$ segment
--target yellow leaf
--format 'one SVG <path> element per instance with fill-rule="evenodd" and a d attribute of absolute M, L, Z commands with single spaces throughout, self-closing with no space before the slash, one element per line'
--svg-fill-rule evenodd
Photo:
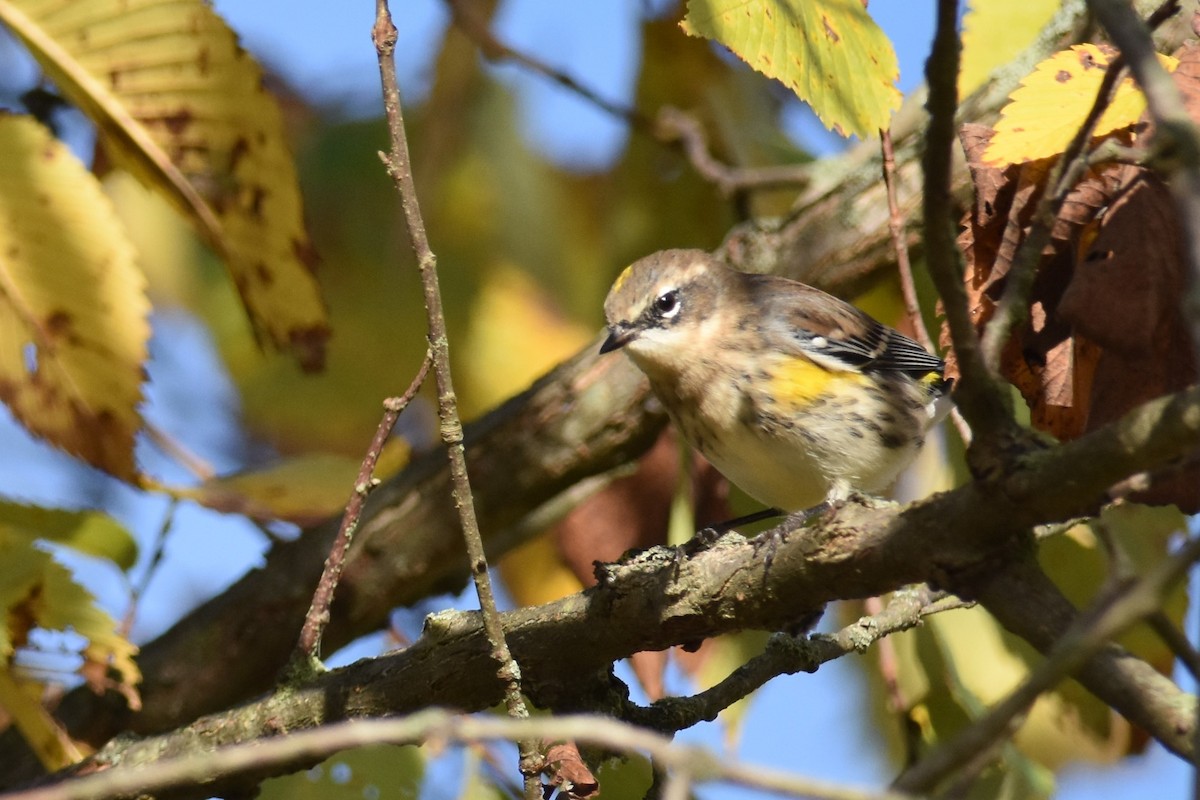
<path fill-rule="evenodd" d="M 809 104 L 826 126 L 839 132 L 866 138 L 889 126 L 890 114 L 900 106 L 901 95 L 895 84 L 900 71 L 891 42 L 869 15 L 862 0 L 689 0 L 682 27 L 688 34 L 717 40 L 761 73 L 779 80 Z"/>
<path fill-rule="evenodd" d="M 1010 0 L 972 0 L 963 18 L 962 58 L 958 84 L 959 97 L 964 97 L 985 82 L 991 72 L 1002 64 L 1006 64 L 1028 47 L 1061 6 L 1061 0 L 1023 0 L 1017 3 Z"/>
<path fill-rule="evenodd" d="M 472 308 L 470 327 L 461 350 L 462 356 L 465 394 L 469 395 L 472 411 L 488 408 L 524 389 L 536 378 L 560 361 L 572 355 L 591 338 L 591 331 L 559 314 L 548 297 L 528 274 L 509 264 L 498 264 L 489 269 L 484 278 L 484 283 Z"/>
<path fill-rule="evenodd" d="M 319 452 L 287 459 L 263 469 L 219 477 L 194 488 L 174 488 L 167 490 L 174 495 L 192 500 L 218 511 L 241 514 L 260 520 L 285 520 L 301 525 L 315 524 L 339 513 L 346 505 L 353 491 L 361 459 Z M 382 479 L 397 473 L 408 460 L 409 450 L 407 443 L 400 439 L 392 439 L 384 446 L 374 477 Z"/>
<path fill-rule="evenodd" d="M 264 88 L 262 70 L 237 43 L 236 37 L 204 0 L 79 0 L 66 4 L 53 0 L 0 0 L 0 18 L 22 41 L 66 97 L 92 119 L 113 159 L 170 200 L 226 262 L 257 335 L 279 348 L 290 348 L 305 369 L 320 369 L 329 327 L 312 270 L 316 259 L 304 225 L 294 164 L 285 146 L 282 116 L 276 103 Z"/>
<path fill-rule="evenodd" d="M 44 767 L 52 773 L 82 759 L 83 755 L 38 698 L 43 688 L 39 683 L 21 682 L 6 667 L 0 667 L 0 707 L 9 715 L 24 739 Z"/>
<path fill-rule="evenodd" d="M 0 241 L 0 396 L 27 429 L 96 466 L 130 481 L 136 475 L 132 443 L 141 423 L 138 411 L 149 330 L 144 280 L 135 263 L 135 255 L 112 208 L 93 176 L 61 143 L 31 117 L 0 115 Z"/>
<path fill-rule="evenodd" d="M 138 551 L 137 544 L 131 533 L 117 521 L 99 511 L 78 511 L 37 507 L 8 502 L 0 502 L 0 531 L 7 531 L 14 535 L 24 537 L 31 542 L 38 539 L 54 542 L 92 556 L 108 559 L 123 570 L 131 568 L 136 561 Z"/>
<path fill-rule="evenodd" d="M 503 555 L 498 561 L 497 566 L 503 578 L 506 589 L 518 605 L 524 607 L 548 603 L 579 592 L 584 588 L 572 571 L 563 563 L 557 543 L 552 531 L 547 531 L 524 542 Z"/>
<path fill-rule="evenodd" d="M 1039 660 L 1027 646 L 1017 649 L 998 623 L 982 608 L 971 608 L 940 614 L 927 620 L 926 626 L 937 642 L 947 663 L 951 686 L 957 694 L 956 701 L 972 718 L 1010 693 L 1028 677 L 1031 662 Z M 1050 769 L 1056 769 L 1070 760 L 1086 760 L 1097 763 L 1110 763 L 1126 752 L 1130 738 L 1130 727 L 1122 723 L 1101 703 L 1090 696 L 1080 697 L 1070 690 L 1078 684 L 1068 683 L 1039 697 L 1013 738 L 1017 748 L 1030 759 Z M 949 728 L 938 732 L 948 738 L 954 733 Z"/>
<path fill-rule="evenodd" d="M 1024 162 L 1053 157 L 1063 152 L 1091 109 L 1112 55 L 1094 44 L 1081 44 L 1057 53 L 1041 62 L 1011 95 L 984 155 L 985 162 L 996 165 Z M 1145 109 L 1144 96 L 1131 79 L 1127 78 L 1120 83 L 1112 102 L 1097 124 L 1094 136 L 1099 137 L 1134 124 Z M 1179 61 L 1159 54 L 1159 61 L 1172 72 Z"/>
<path fill-rule="evenodd" d="M 22 538 L 6 535 L 0 530 L 0 613 L 4 622 L 0 630 L 0 662 L 9 663 L 16 648 L 26 646 L 29 630 L 35 627 L 53 631 L 71 631 L 88 640 L 81 653 L 85 662 L 79 671 L 91 680 L 104 675 L 110 667 L 120 676 L 119 689 L 136 704 L 136 685 L 140 680 L 140 673 L 133 659 L 138 649 L 120 633 L 114 620 L 98 605 L 93 595 L 75 581 L 69 570 L 54 561 L 50 554 L 35 548 Z"/>

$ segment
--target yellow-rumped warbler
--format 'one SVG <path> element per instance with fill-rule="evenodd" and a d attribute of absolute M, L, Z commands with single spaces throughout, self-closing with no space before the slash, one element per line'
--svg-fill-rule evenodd
<path fill-rule="evenodd" d="M 887 488 L 918 451 L 948 385 L 942 378 L 944 362 L 910 339 L 845 302 L 805 284 L 777 276 L 746 274 L 722 266 L 711 254 L 698 250 L 667 250 L 636 261 L 617 278 L 604 305 L 610 334 L 600 352 L 623 348 L 645 374 L 681 434 L 735 484 L 757 500 L 785 511 L 806 510 L 825 501 L 838 502 L 854 491 L 875 492 Z"/>

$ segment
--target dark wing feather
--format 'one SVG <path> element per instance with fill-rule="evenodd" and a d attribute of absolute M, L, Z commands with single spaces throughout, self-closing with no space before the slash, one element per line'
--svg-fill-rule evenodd
<path fill-rule="evenodd" d="M 818 362 L 865 371 L 899 372 L 917 378 L 933 373 L 942 374 L 944 364 L 941 359 L 925 350 L 920 344 L 876 320 L 848 303 L 804 284 L 774 276 L 746 275 L 744 284 L 748 297 L 761 312 L 763 331 L 775 346 L 786 351 L 798 351 Z M 777 327 L 778 321 L 784 321 L 784 328 Z"/>

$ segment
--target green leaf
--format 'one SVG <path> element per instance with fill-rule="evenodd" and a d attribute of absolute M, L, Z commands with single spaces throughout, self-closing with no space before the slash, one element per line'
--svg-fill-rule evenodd
<path fill-rule="evenodd" d="M 0 538 L 6 533 L 32 541 L 40 539 L 64 545 L 83 553 L 111 561 L 123 570 L 128 570 L 136 562 L 138 551 L 136 540 L 123 525 L 105 514 L 97 511 L 53 509 L 0 501 Z"/>
<path fill-rule="evenodd" d="M 375 745 L 348 750 L 336 755 L 307 771 L 268 780 L 261 784 L 259 796 L 262 800 L 359 800 L 372 795 L 384 798 L 414 798 L 419 796 L 427 757 L 422 750 L 414 746 Z"/>
<path fill-rule="evenodd" d="M 851 134 L 866 138 L 889 126 L 891 113 L 900 106 L 901 95 L 895 84 L 899 74 L 897 59 L 889 39 L 868 14 L 861 0 L 689 0 L 682 26 L 687 34 L 709 38 L 721 43 L 761 73 L 779 80 L 809 104 L 826 126 L 845 135 Z"/>
<path fill-rule="evenodd" d="M 91 464 L 128 481 L 135 479 L 134 437 L 141 424 L 138 406 L 150 331 L 144 278 L 135 264 L 135 254 L 112 207 L 92 174 L 69 150 L 32 117 L 0 113 L 0 310 L 0 397 L 28 430 Z"/>

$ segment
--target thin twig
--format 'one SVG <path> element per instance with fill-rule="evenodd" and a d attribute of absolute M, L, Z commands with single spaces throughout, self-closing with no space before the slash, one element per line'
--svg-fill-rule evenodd
<path fill-rule="evenodd" d="M 608 113 L 625 121 L 636 129 L 650 133 L 653 129 L 652 121 L 635 108 L 606 99 L 571 76 L 539 59 L 514 48 L 499 39 L 464 0 L 445 0 L 456 26 L 477 45 L 486 58 L 493 61 L 506 60 L 514 62 L 578 95 Z"/>
<path fill-rule="evenodd" d="M 429 709 L 406 717 L 352 721 L 185 756 L 165 757 L 143 766 L 123 765 L 42 788 L 5 795 L 5 800 L 108 800 L 182 786 L 202 787 L 214 775 L 261 774 L 274 765 L 323 760 L 343 750 L 375 744 L 415 744 L 431 741 L 462 744 L 497 740 L 516 741 L 539 738 L 574 741 L 623 753 L 646 753 L 673 772 L 680 772 L 696 783 L 722 782 L 790 796 L 826 800 L 912 800 L 911 795 L 848 786 L 802 777 L 786 771 L 740 762 L 700 747 L 671 742 L 670 738 L 605 717 L 585 715 L 545 716 L 522 719 L 492 715 L 458 716 L 441 709 Z"/>
<path fill-rule="evenodd" d="M 1158 610 L 1164 593 L 1185 575 L 1190 566 L 1200 557 L 1200 536 L 1188 541 L 1180 550 L 1141 579 L 1127 583 L 1097 599 L 1088 611 L 1080 615 L 1024 683 L 966 729 L 900 775 L 893 785 L 894 789 L 911 793 L 932 791 L 959 767 L 970 761 L 1005 735 L 1015 717 L 1025 712 L 1039 696 L 1077 669 L 1114 637 L 1134 623 Z"/>
<path fill-rule="evenodd" d="M 1005 288 L 982 338 L 982 349 L 985 362 L 990 370 L 998 370 L 1002 353 L 1014 329 L 1028 318 L 1029 300 L 1037 273 L 1037 266 L 1045 248 L 1050 241 L 1054 226 L 1067 198 L 1089 167 L 1088 147 L 1098 122 L 1110 105 L 1124 74 L 1127 59 L 1119 53 L 1110 63 L 1103 77 L 1089 112 L 1060 157 L 1055 162 L 1045 182 L 1045 189 L 1038 200 L 1029 229 L 1021 241 L 1005 279 Z M 1152 30 L 1178 11 L 1178 0 L 1166 0 L 1148 18 L 1147 23 Z"/>
<path fill-rule="evenodd" d="M 462 427 L 450 370 L 449 347 L 435 256 L 428 242 L 413 179 L 400 96 L 395 74 L 394 53 L 397 32 L 386 0 L 376 0 L 376 15 L 372 36 L 377 51 L 384 103 L 392 149 L 384 161 L 400 195 L 407 228 L 421 278 L 428 321 L 428 335 L 437 390 L 441 438 L 447 448 L 452 480 L 452 498 L 458 512 L 471 572 L 474 582 L 492 655 L 498 664 L 498 674 L 505 685 L 504 700 L 509 715 L 518 719 L 528 717 L 528 711 L 522 695 L 520 670 L 509 649 L 493 592 L 475 510 L 466 464 Z M 525 779 L 526 796 L 531 800 L 541 798 L 541 757 L 533 740 L 519 741 L 521 772 Z"/>
<path fill-rule="evenodd" d="M 964 267 L 956 242 L 953 201 L 950 191 L 952 172 L 952 152 L 957 143 L 955 132 L 960 45 L 957 29 L 958 0 L 938 0 L 936 31 L 932 51 L 926 66 L 926 77 L 929 89 L 926 105 L 930 115 L 922 163 L 925 177 L 923 203 L 926 256 L 931 276 L 942 300 L 947 323 L 963 379 L 955 390 L 955 399 L 973 431 L 992 441 L 1014 426 L 1008 389 L 986 367 L 981 354 L 979 340 L 970 317 L 963 279 Z"/>
<path fill-rule="evenodd" d="M 427 376 L 431 363 L 431 354 L 427 351 L 421 366 L 402 396 L 387 398 L 384 402 L 384 413 L 361 463 L 351 495 L 306 616 L 291 664 L 292 669 L 305 664 L 313 668 L 319 663 L 322 634 L 330 618 L 330 609 L 335 589 L 343 571 L 344 561 L 358 524 L 368 494 L 378 483 L 374 473 L 379 456 L 391 433 L 399 416 L 414 398 Z"/>
<path fill-rule="evenodd" d="M 152 579 L 156 573 L 164 554 L 167 535 L 172 526 L 179 503 L 179 497 L 170 496 L 168 504 L 152 545 L 150 559 L 139 581 L 130 584 L 130 603 L 129 608 L 125 615 L 121 626 L 123 635 L 128 636 L 131 629 L 141 600 L 144 596 Z"/>
<path fill-rule="evenodd" d="M 728 166 L 712 156 L 703 126 L 694 116 L 670 106 L 661 109 L 657 115 L 653 132 L 656 139 L 667 144 L 679 144 L 694 169 L 704 178 L 715 184 L 724 197 L 736 196 L 749 191 L 779 188 L 804 188 L 811 180 L 811 168 L 807 164 L 736 168 Z"/>
<path fill-rule="evenodd" d="M 455 24 L 480 50 L 490 61 L 508 60 L 561 86 L 606 112 L 626 122 L 630 127 L 664 145 L 679 145 L 697 173 L 717 186 L 724 196 L 729 197 L 749 191 L 788 187 L 804 187 L 811 179 L 808 165 L 784 165 L 763 167 L 733 168 L 719 161 L 711 155 L 703 128 L 697 120 L 676 108 L 663 108 L 653 120 L 636 108 L 607 99 L 565 72 L 500 40 L 463 0 L 445 0 Z"/>
<path fill-rule="evenodd" d="M 780 675 L 816 671 L 823 664 L 851 653 L 861 653 L 892 634 L 919 626 L 924 618 L 931 614 L 964 606 L 962 602 L 944 592 L 935 592 L 924 584 L 893 593 L 886 607 L 874 615 L 863 617 L 835 634 L 804 637 L 776 634 L 770 638 L 763 652 L 749 660 L 713 686 L 690 697 L 668 697 L 644 707 L 616 698 L 605 698 L 621 707 L 620 716 L 627 721 L 665 733 L 673 733 L 716 718 L 722 711 L 760 688 L 770 680 Z"/>
<path fill-rule="evenodd" d="M 144 429 L 149 439 L 166 455 L 184 468 L 200 481 L 209 481 L 216 475 L 216 471 L 211 464 L 194 453 L 181 442 L 163 429 L 151 423 L 146 423 Z"/>
<path fill-rule="evenodd" d="M 909 703 L 899 683 L 897 654 L 894 641 L 889 638 L 879 640 L 876 650 L 878 672 L 883 682 L 888 702 L 888 711 L 895 715 L 904 715 L 909 707 Z M 873 618 L 884 610 L 883 599 L 877 596 L 865 599 L 863 609 Z"/>
<path fill-rule="evenodd" d="M 907 242 L 906 220 L 898 205 L 895 177 L 895 160 L 893 143 L 890 129 L 880 130 L 883 174 L 889 211 L 889 229 L 897 262 L 901 290 L 907 316 L 918 341 L 931 353 L 938 352 L 924 322 L 917 295 Z"/>
<path fill-rule="evenodd" d="M 901 290 L 907 316 L 918 340 L 929 352 L 936 354 L 937 350 L 925 324 L 917 295 L 907 242 L 907 230 L 906 221 L 899 207 L 895 182 L 895 159 L 893 142 L 890 129 L 880 130 L 883 173 L 889 210 L 889 229 L 896 257 Z M 950 418 L 965 445 L 969 445 L 972 437 L 970 427 L 958 409 L 952 408 Z"/>
<path fill-rule="evenodd" d="M 1160 610 L 1148 617 L 1147 621 L 1155 632 L 1167 645 L 1175 656 L 1180 660 L 1194 679 L 1200 680 L 1200 654 L 1183 633 L 1175 625 L 1164 612 Z"/>

